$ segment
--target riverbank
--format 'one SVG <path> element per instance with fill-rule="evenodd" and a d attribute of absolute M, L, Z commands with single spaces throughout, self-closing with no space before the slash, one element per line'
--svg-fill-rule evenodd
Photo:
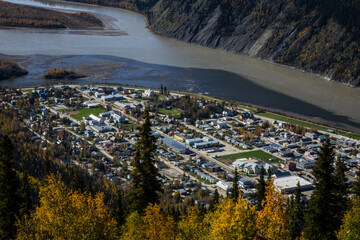
<path fill-rule="evenodd" d="M 10 27 L 33 28 L 41 28 L 56 29 L 60 28 L 73 29 L 83 29 L 101 30 L 105 27 L 102 22 L 92 14 L 80 11 L 75 13 L 68 13 L 60 11 L 56 11 L 48 9 L 37 7 L 32 7 L 23 5 L 0 1 L 0 9 L 1 13 L 0 18 L 0 27 Z"/>
<path fill-rule="evenodd" d="M 121 31 L 116 19 L 106 15 L 95 13 L 95 14 L 82 11 L 60 10 L 53 10 L 49 8 L 40 7 L 36 7 L 0 1 L 0 9 L 2 14 L 0 16 L 0 28 L 7 29 L 17 29 L 35 31 L 45 33 L 62 33 L 82 35 L 93 35 L 116 36 L 126 35 L 125 31 Z"/>
<path fill-rule="evenodd" d="M 174 90 L 188 92 L 195 94 L 208 92 L 208 95 L 220 98 L 233 100 L 244 103 L 276 113 L 281 112 L 293 117 L 302 119 L 306 119 L 310 121 L 358 132 L 360 131 L 360 124 L 356 121 L 350 119 L 325 110 L 315 106 L 270 90 L 254 84 L 231 73 L 221 71 L 217 70 L 180 68 L 154 64 L 149 64 L 129 59 L 109 56 L 54 56 L 40 55 L 20 56 L 0 55 L 0 58 L 17 62 L 21 67 L 25 68 L 29 71 L 29 75 L 6 81 L 2 81 L 1 84 L 7 86 L 34 86 L 55 84 L 60 82 L 42 79 L 42 77 L 48 69 L 64 67 L 73 71 L 83 73 L 89 76 L 85 79 L 78 79 L 75 83 L 82 84 L 124 84 L 158 88 L 161 84 L 169 89 Z M 72 83 L 72 81 L 60 81 L 66 84 Z M 237 78 L 237 84 L 233 84 Z"/>
<path fill-rule="evenodd" d="M 306 128 L 316 130 L 324 134 L 331 136 L 341 135 L 341 136 L 358 140 L 360 140 L 360 135 L 356 133 L 342 129 L 338 128 L 334 126 L 314 121 L 312 119 L 305 116 L 299 117 L 301 115 L 295 115 L 290 113 L 282 112 L 278 111 L 276 112 L 271 109 L 258 108 L 260 107 L 246 103 L 243 103 L 235 101 L 229 99 L 225 99 L 212 96 L 205 95 L 200 93 L 193 93 L 181 91 L 172 90 L 170 91 L 173 96 L 177 95 L 181 96 L 186 95 L 202 98 L 213 101 L 223 101 L 227 107 L 231 108 L 232 107 L 244 109 L 251 113 L 255 114 L 255 116 L 259 117 L 272 123 L 275 121 L 282 122 L 295 125 Z M 129 88 L 133 89 L 136 91 L 144 91 L 150 89 L 156 92 L 159 92 L 160 88 L 151 88 L 142 86 L 125 84 L 120 84 L 100 83 L 92 83 L 91 85 L 97 85 L 109 88 L 114 88 L 118 87 Z M 69 82 L 62 82 L 71 87 L 75 87 L 79 85 L 75 82 Z M 25 92 L 35 88 L 31 87 L 26 87 L 22 89 Z M 61 86 L 58 82 L 53 86 Z M 42 87 L 45 85 L 39 85 L 35 87 Z"/>

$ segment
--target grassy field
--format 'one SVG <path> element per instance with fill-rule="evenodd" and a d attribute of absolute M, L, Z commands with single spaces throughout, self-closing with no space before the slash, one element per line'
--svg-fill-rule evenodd
<path fill-rule="evenodd" d="M 100 113 L 105 112 L 105 109 L 99 108 L 84 108 L 78 111 L 80 112 L 80 113 L 72 115 L 70 116 L 76 119 L 77 120 L 82 120 L 83 117 L 86 117 L 92 114 L 98 116 Z"/>
<path fill-rule="evenodd" d="M 120 124 L 119 128 L 122 129 L 123 126 L 124 130 L 128 130 L 129 131 L 133 129 L 136 129 L 138 126 L 132 122 L 127 121 L 127 123 Z"/>
<path fill-rule="evenodd" d="M 206 184 L 213 184 L 213 183 L 205 179 L 204 179 L 192 172 L 188 172 L 190 175 L 194 177 L 200 181 L 205 183 Z"/>
<path fill-rule="evenodd" d="M 323 131 L 328 131 L 326 130 L 331 129 L 335 132 L 341 135 L 352 138 L 356 139 L 360 139 L 360 136 L 356 134 L 352 133 L 349 133 L 344 131 L 332 129 L 331 127 L 322 126 L 317 124 L 312 123 L 299 120 L 292 118 L 281 116 L 279 115 L 266 112 L 262 113 L 258 113 L 255 115 L 257 115 L 273 119 L 280 121 L 286 122 L 309 128 L 314 128 Z"/>
<path fill-rule="evenodd" d="M 33 90 L 34 89 L 25 89 L 21 91 L 23 92 L 26 93 L 24 92 L 29 92 Z"/>
<path fill-rule="evenodd" d="M 172 109 L 168 110 L 164 108 L 160 108 L 159 110 L 158 108 L 158 113 L 165 115 L 180 115 L 182 111 L 177 109 Z"/>
<path fill-rule="evenodd" d="M 241 158 L 250 158 L 252 157 L 257 158 L 269 163 L 277 163 L 283 160 L 279 159 L 272 155 L 261 150 L 255 150 L 257 151 L 252 151 L 234 154 L 229 155 L 221 156 L 218 157 L 219 160 L 227 164 L 231 164 L 234 161 Z M 269 159 L 274 159 L 272 160 Z"/>

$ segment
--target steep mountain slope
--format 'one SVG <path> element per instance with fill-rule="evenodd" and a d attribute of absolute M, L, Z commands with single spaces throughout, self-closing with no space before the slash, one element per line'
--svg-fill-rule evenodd
<path fill-rule="evenodd" d="M 360 86 L 360 13 L 360 0 L 355 0 L 68 0 L 71 1 L 82 2 L 122 8 L 144 13 L 148 21 L 148 27 L 158 34 L 204 46 L 221 49 L 237 53 L 268 60 L 273 62 L 291 66 L 324 76 L 347 85 L 356 87 Z"/>
<path fill-rule="evenodd" d="M 222 49 L 268 60 L 278 63 L 293 66 L 304 70 L 322 75 L 351 86 L 360 86 L 360 69 L 359 18 L 354 10 L 359 9 L 359 1 L 348 1 L 346 6 L 346 1 L 320 0 L 315 1 L 307 0 L 257 0 L 253 1 L 249 0 L 159 0 L 153 7 L 146 11 L 149 27 L 159 34 L 185 41 L 209 47 Z"/>

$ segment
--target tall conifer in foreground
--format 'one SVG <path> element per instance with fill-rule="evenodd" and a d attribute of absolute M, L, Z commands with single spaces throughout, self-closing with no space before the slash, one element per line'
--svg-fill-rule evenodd
<path fill-rule="evenodd" d="M 315 189 L 310 200 L 305 213 L 305 221 L 304 238 L 311 240 L 329 240 L 336 239 L 335 233 L 339 228 L 341 223 L 341 219 L 339 219 L 339 211 L 343 211 L 339 207 L 339 200 L 337 186 L 337 179 L 334 173 L 334 169 L 333 165 L 334 161 L 334 152 L 329 140 L 327 140 L 321 147 L 316 166 L 313 170 L 313 174 L 317 180 L 314 183 Z"/>
<path fill-rule="evenodd" d="M 142 214 L 144 210 L 148 205 L 150 203 L 154 204 L 158 203 L 159 197 L 159 192 L 161 191 L 161 187 L 160 183 L 158 179 L 159 174 L 157 169 L 154 164 L 154 154 L 156 147 L 155 143 L 155 139 L 151 133 L 151 124 L 148 110 L 146 108 L 143 115 L 144 119 L 144 124 L 140 127 L 139 140 L 135 146 L 136 152 L 133 161 L 133 170 L 131 175 L 133 187 L 132 191 L 128 194 L 128 212 L 138 211 Z"/>
<path fill-rule="evenodd" d="M 233 187 L 231 189 L 231 199 L 236 202 L 238 200 L 239 196 L 239 189 L 238 180 L 239 178 L 237 168 L 235 168 L 233 182 Z"/>
<path fill-rule="evenodd" d="M 296 239 L 300 237 L 302 233 L 304 226 L 304 213 L 305 205 L 302 199 L 301 189 L 300 186 L 299 181 L 295 190 L 295 193 L 291 196 L 290 201 L 288 208 L 288 227 L 291 239 Z"/>
<path fill-rule="evenodd" d="M 352 193 L 354 194 L 354 197 L 360 197 L 360 171 L 359 169 L 356 173 L 355 181 L 354 181 L 352 189 Z"/>
<path fill-rule="evenodd" d="M 262 167 L 260 170 L 260 175 L 258 181 L 256 185 L 257 192 L 256 193 L 256 198 L 257 202 L 256 207 L 257 210 L 261 210 L 262 208 L 262 202 L 265 198 L 266 188 L 267 185 L 265 179 L 264 180 L 265 173 L 265 169 Z"/>
<path fill-rule="evenodd" d="M 0 146 L 0 239 L 13 239 L 15 236 L 16 230 L 15 226 L 16 216 L 18 213 L 19 205 L 18 207 L 19 199 L 17 193 L 19 186 L 18 181 L 16 177 L 16 173 L 13 169 L 14 162 L 13 156 L 13 152 L 14 148 L 9 137 L 5 136 L 1 139 Z"/>

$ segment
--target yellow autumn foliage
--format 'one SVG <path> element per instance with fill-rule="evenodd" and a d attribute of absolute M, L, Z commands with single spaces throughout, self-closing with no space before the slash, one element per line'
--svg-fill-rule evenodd
<path fill-rule="evenodd" d="M 157 204 L 151 205 L 153 204 L 149 204 L 147 208 L 145 210 L 145 214 L 143 220 L 144 221 L 145 235 L 146 239 L 151 240 L 170 240 L 175 239 L 175 223 L 172 217 L 170 216 L 166 217 L 161 211 L 159 206 Z"/>
<path fill-rule="evenodd" d="M 273 185 L 273 181 L 270 180 L 266 189 L 266 195 L 265 199 L 262 203 L 263 209 L 257 212 L 257 217 L 256 221 L 257 233 L 258 238 L 262 239 L 275 240 L 283 240 L 290 239 L 289 231 L 287 228 L 287 224 L 286 220 L 287 218 L 285 201 L 281 193 L 275 190 Z"/>
<path fill-rule="evenodd" d="M 209 234 L 208 239 L 224 240 L 233 239 L 240 239 L 238 240 L 247 239 L 253 239 L 256 234 L 256 212 L 255 207 L 246 200 L 242 199 L 241 195 L 235 204 L 232 200 L 227 200 L 224 202 L 220 202 L 216 209 L 213 213 L 209 213 L 206 217 L 205 221 L 209 224 Z"/>
<path fill-rule="evenodd" d="M 17 239 L 107 239 L 116 239 L 116 221 L 111 217 L 108 209 L 105 205 L 103 199 L 103 194 L 98 194 L 94 197 L 68 189 L 59 177 L 51 175 L 46 180 L 46 184 L 40 187 L 40 205 L 30 217 L 18 223 L 18 234 Z"/>
<path fill-rule="evenodd" d="M 204 222 L 200 212 L 198 208 L 194 207 L 191 207 L 187 215 L 182 216 L 182 218 L 178 224 L 178 233 L 176 237 L 177 240 L 203 240 L 207 239 L 208 229 L 208 225 Z"/>

